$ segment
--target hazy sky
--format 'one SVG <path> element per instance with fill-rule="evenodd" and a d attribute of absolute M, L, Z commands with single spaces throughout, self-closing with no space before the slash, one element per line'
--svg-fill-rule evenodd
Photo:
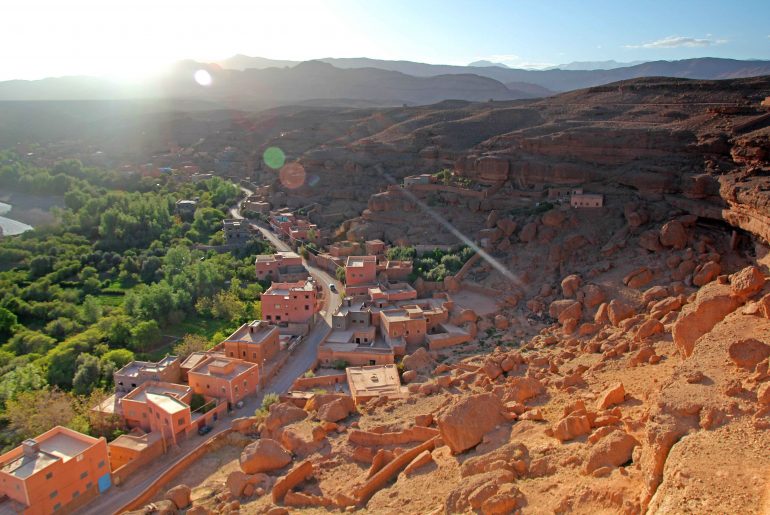
<path fill-rule="evenodd" d="M 139 76 L 179 59 L 217 60 L 237 53 L 280 59 L 302 60 L 325 57 L 362 57 L 411 60 L 434 63 L 461 64 L 484 58 L 516 67 L 539 67 L 575 61 L 680 59 L 705 56 L 770 59 L 770 0 L 723 1 L 565 0 L 503 1 L 467 0 L 320 0 L 316 1 L 148 0 L 3 0 L 1 11 L 4 24 L 0 34 L 0 80 L 79 74 Z"/>

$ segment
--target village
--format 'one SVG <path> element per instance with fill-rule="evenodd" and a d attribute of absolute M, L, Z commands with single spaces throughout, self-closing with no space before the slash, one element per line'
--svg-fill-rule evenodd
<path fill-rule="evenodd" d="M 267 393 L 279 393 L 281 401 L 301 405 L 320 392 L 342 394 L 358 405 L 379 397 L 406 398 L 411 392 L 404 384 L 415 378 L 414 372 L 402 372 L 396 366 L 406 355 L 444 349 L 473 341 L 477 336 L 477 316 L 495 311 L 496 307 L 477 313 L 472 302 L 458 303 L 444 287 L 432 292 L 421 284 L 422 296 L 409 281 L 413 269 L 411 261 L 387 259 L 388 244 L 380 240 L 327 242 L 317 225 L 289 208 L 270 210 L 270 187 L 250 193 L 231 213 L 234 218 L 223 220 L 224 250 L 242 246 L 254 238 L 269 238 L 280 251 L 254 257 L 255 278 L 272 284 L 261 296 L 262 319 L 246 323 L 209 350 L 183 356 L 168 355 L 157 362 L 132 361 L 114 373 L 115 393 L 94 410 L 106 417 L 118 417 L 128 432 L 110 442 L 57 426 L 0 457 L 0 493 L 9 498 L 16 513 L 41 514 L 84 507 L 97 496 L 109 497 L 135 474 L 147 475 L 162 455 L 180 452 L 180 446 L 195 449 L 243 415 L 248 416 Z M 591 195 L 578 188 L 552 188 L 547 199 L 568 203 L 573 208 L 602 207 L 602 195 Z M 276 376 L 292 362 L 301 362 L 295 351 L 298 347 L 313 359 L 309 367 L 293 370 L 289 388 L 276 388 Z M 405 178 L 403 188 L 417 190 L 435 184 L 435 176 L 425 174 Z M 195 200 L 179 200 L 176 207 L 178 215 L 190 217 L 196 210 Z M 241 216 L 241 212 L 257 218 L 252 222 Z M 449 280 L 455 281 L 464 274 L 462 270 Z M 485 294 L 477 288 L 476 299 Z"/>

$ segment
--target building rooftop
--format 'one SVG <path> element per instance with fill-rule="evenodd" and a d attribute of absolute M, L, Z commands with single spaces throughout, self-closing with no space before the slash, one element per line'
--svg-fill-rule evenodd
<path fill-rule="evenodd" d="M 170 414 L 175 414 L 189 408 L 190 406 L 171 395 L 167 394 L 159 394 L 148 392 L 146 394 L 147 400 L 160 407 L 166 412 Z"/>
<path fill-rule="evenodd" d="M 202 375 L 206 375 L 230 380 L 254 368 L 258 365 L 240 360 L 228 358 L 223 356 L 216 357 L 211 357 L 201 363 L 189 372 Z"/>
<path fill-rule="evenodd" d="M 163 396 L 172 397 L 176 399 L 180 399 L 193 391 L 189 386 L 165 382 L 148 382 L 133 390 L 122 398 L 139 402 L 146 402 L 149 397 L 154 403 L 156 400 L 153 396 Z"/>
<path fill-rule="evenodd" d="M 202 351 L 197 351 L 189 355 L 181 364 L 181 368 L 187 369 L 191 369 L 197 366 L 201 362 L 213 354 L 208 352 Z"/>
<path fill-rule="evenodd" d="M 348 256 L 346 263 L 346 267 L 363 267 L 367 263 L 372 263 L 376 264 L 376 256 Z"/>
<path fill-rule="evenodd" d="M 133 361 L 127 364 L 116 373 L 120 375 L 132 377 L 137 377 L 141 371 L 148 373 L 156 373 L 160 372 L 167 367 L 173 364 L 178 358 L 177 356 L 167 356 L 157 362 Z"/>
<path fill-rule="evenodd" d="M 315 287 L 314 281 L 309 277 L 307 280 L 294 282 L 273 282 L 271 286 L 263 295 L 287 295 L 293 291 L 314 291 Z"/>
<path fill-rule="evenodd" d="M 9 474 L 21 479 L 25 479 L 37 472 L 44 469 L 58 460 L 68 461 L 99 442 L 99 440 L 64 427 L 58 426 L 34 439 L 25 440 L 21 445 L 3 456 L 4 460 L 0 469 L 4 473 Z"/>
<path fill-rule="evenodd" d="M 348 367 L 346 371 L 349 387 L 353 397 L 382 396 L 382 395 L 397 396 L 403 393 L 396 365 L 390 364 L 386 365 L 378 365 L 358 367 Z"/>
<path fill-rule="evenodd" d="M 278 330 L 276 326 L 271 325 L 264 321 L 255 320 L 249 323 L 245 323 L 226 339 L 225 341 L 237 341 L 255 344 L 262 343 L 267 336 Z"/>
<path fill-rule="evenodd" d="M 161 438 L 161 434 L 157 431 L 151 432 L 140 435 L 132 434 L 123 434 L 108 444 L 111 447 L 118 447 L 130 449 L 137 451 L 141 451 L 153 444 Z"/>

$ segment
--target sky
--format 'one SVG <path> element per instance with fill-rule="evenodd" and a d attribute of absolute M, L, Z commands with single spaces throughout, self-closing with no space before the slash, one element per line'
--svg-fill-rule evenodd
<path fill-rule="evenodd" d="M 463 65 L 481 58 L 515 67 L 539 68 L 577 61 L 605 61 L 672 60 L 706 56 L 745 59 L 770 59 L 770 0 L 695 1 L 687 0 L 520 0 L 368 0 L 266 1 L 206 0 L 2 0 L 3 29 L 0 33 L 0 80 L 27 79 L 78 74 L 139 78 L 181 59 L 212 61 L 239 54 L 277 59 L 304 60 L 327 57 L 365 57 Z"/>

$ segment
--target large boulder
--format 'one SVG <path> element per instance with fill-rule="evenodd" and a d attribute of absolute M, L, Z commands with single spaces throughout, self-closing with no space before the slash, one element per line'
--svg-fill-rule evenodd
<path fill-rule="evenodd" d="M 191 490 L 189 486 L 182 484 L 168 490 L 165 497 L 168 500 L 172 501 L 178 509 L 183 509 L 188 507 L 191 502 L 190 498 Z"/>
<path fill-rule="evenodd" d="M 583 287 L 581 291 L 583 300 L 582 301 L 585 307 L 590 309 L 599 305 L 605 300 L 605 295 L 602 289 L 598 285 L 592 284 L 588 284 Z"/>
<path fill-rule="evenodd" d="M 756 339 L 751 338 L 744 339 L 734 342 L 729 346 L 728 351 L 731 360 L 738 366 L 743 368 L 752 369 L 760 362 L 766 359 L 770 356 L 770 346 Z"/>
<path fill-rule="evenodd" d="M 660 235 L 660 243 L 666 247 L 672 247 L 681 250 L 685 248 L 688 240 L 688 236 L 684 226 L 680 221 L 674 220 L 667 223 L 661 228 Z"/>
<path fill-rule="evenodd" d="M 692 281 L 694 285 L 700 287 L 714 280 L 721 272 L 721 266 L 716 261 L 710 261 L 698 266 L 694 272 Z"/>
<path fill-rule="evenodd" d="M 277 429 L 291 423 L 303 420 L 307 417 L 307 412 L 291 403 L 285 402 L 272 404 L 269 408 L 269 413 L 264 423 L 267 430 L 272 433 Z"/>
<path fill-rule="evenodd" d="M 480 443 L 484 435 L 506 419 L 503 415 L 504 407 L 501 401 L 496 395 L 488 393 L 463 397 L 440 411 L 436 418 L 437 424 L 442 438 L 454 454 L 459 453 L 471 448 Z"/>
<path fill-rule="evenodd" d="M 564 299 L 562 300 L 557 300 L 552 302 L 549 307 L 549 315 L 554 318 L 558 319 L 560 323 L 564 323 L 565 320 L 572 319 L 579 320 L 582 316 L 582 304 L 576 300 Z"/>
<path fill-rule="evenodd" d="M 711 282 L 702 287 L 698 292 L 694 301 L 684 306 L 673 326 L 672 332 L 673 340 L 682 356 L 686 358 L 692 354 L 696 340 L 709 331 L 728 314 L 732 312 L 740 306 L 741 302 L 739 298 L 731 294 L 731 286 L 721 284 L 717 282 Z"/>
<path fill-rule="evenodd" d="M 561 285 L 563 296 L 569 298 L 576 296 L 577 291 L 581 284 L 581 277 L 575 274 L 566 276 L 562 281 Z"/>
<path fill-rule="evenodd" d="M 345 398 L 341 397 L 323 405 L 317 410 L 317 416 L 319 420 L 327 422 L 337 422 L 346 418 L 356 409 L 354 403 L 350 397 Z"/>
<path fill-rule="evenodd" d="M 765 278 L 761 271 L 755 266 L 749 266 L 735 273 L 730 276 L 730 285 L 732 295 L 739 298 L 744 301 L 758 292 L 763 288 L 765 282 Z"/>
<path fill-rule="evenodd" d="M 548 211 L 542 215 L 542 221 L 543 225 L 550 227 L 559 228 L 563 226 L 567 218 L 567 214 L 565 211 L 557 209 L 553 209 Z"/>
<path fill-rule="evenodd" d="M 563 418 L 553 429 L 553 436 L 561 442 L 571 440 L 580 436 L 588 434 L 591 430 L 591 426 L 590 421 L 586 414 L 573 413 Z"/>
<path fill-rule="evenodd" d="M 291 453 L 281 446 L 277 441 L 267 438 L 263 438 L 246 446 L 242 452 L 239 460 L 242 471 L 248 474 L 252 474 L 271 471 L 282 468 L 287 465 L 292 461 Z"/>
<path fill-rule="evenodd" d="M 605 467 L 610 467 L 612 468 L 620 466 L 631 460 L 634 448 L 639 445 L 638 441 L 630 435 L 620 430 L 615 430 L 600 440 L 591 449 L 586 464 L 585 469 L 586 473 L 590 474 L 599 469 Z"/>
<path fill-rule="evenodd" d="M 620 322 L 634 315 L 635 312 L 633 308 L 621 300 L 614 299 L 607 305 L 607 316 L 609 320 L 614 326 L 618 326 Z"/>
<path fill-rule="evenodd" d="M 494 496 L 504 486 L 513 482 L 515 478 L 514 474 L 506 470 L 496 470 L 471 476 L 463 480 L 455 489 L 450 492 L 445 501 L 445 513 L 471 513 L 482 508 L 483 503 Z"/>
<path fill-rule="evenodd" d="M 432 370 L 436 365 L 435 361 L 424 348 L 421 347 L 410 355 L 406 355 L 402 360 L 405 370 L 413 370 L 418 372 Z"/>
<path fill-rule="evenodd" d="M 625 391 L 623 383 L 619 382 L 612 385 L 604 391 L 597 401 L 597 409 L 602 410 L 606 409 L 614 405 L 623 403 L 625 399 Z"/>

